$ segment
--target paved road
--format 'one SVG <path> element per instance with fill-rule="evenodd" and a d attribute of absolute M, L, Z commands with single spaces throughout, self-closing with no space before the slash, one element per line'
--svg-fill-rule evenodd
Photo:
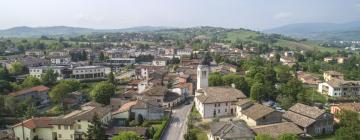
<path fill-rule="evenodd" d="M 174 109 L 173 109 L 172 113 L 173 112 L 172 116 L 168 129 L 167 128 L 161 140 L 183 140 L 183 136 L 185 131 L 185 129 L 187 129 L 185 122 L 186 119 L 189 112 L 190 112 L 192 105 L 193 104 L 187 105 L 185 105 L 183 104 L 178 107 Z"/>

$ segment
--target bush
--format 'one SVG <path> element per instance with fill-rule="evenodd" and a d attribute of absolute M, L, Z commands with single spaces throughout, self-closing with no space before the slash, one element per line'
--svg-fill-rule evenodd
<path fill-rule="evenodd" d="M 138 123 L 134 120 L 133 120 L 129 122 L 129 126 L 133 127 L 138 125 Z"/>
<path fill-rule="evenodd" d="M 153 140 L 159 140 L 161 136 L 162 133 L 167 125 L 169 121 L 169 119 L 167 118 L 163 120 L 160 127 L 157 129 L 153 137 Z"/>

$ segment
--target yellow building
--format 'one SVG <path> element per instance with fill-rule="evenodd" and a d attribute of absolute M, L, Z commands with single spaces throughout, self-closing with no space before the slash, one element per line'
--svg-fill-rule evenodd
<path fill-rule="evenodd" d="M 106 125 L 111 121 L 111 110 L 110 106 L 104 106 L 100 104 L 94 102 L 90 102 L 81 106 L 81 109 L 72 112 L 66 115 L 58 117 L 45 117 L 33 118 L 26 120 L 21 123 L 14 125 L 13 128 L 15 135 L 15 140 L 31 140 L 37 138 L 40 140 L 71 140 L 84 139 L 89 125 L 91 125 L 91 120 L 95 114 L 100 118 L 102 122 Z"/>

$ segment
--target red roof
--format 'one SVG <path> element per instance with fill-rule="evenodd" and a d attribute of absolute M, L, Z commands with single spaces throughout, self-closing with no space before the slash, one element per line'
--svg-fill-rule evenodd
<path fill-rule="evenodd" d="M 126 103 L 125 104 L 121 106 L 118 110 L 112 113 L 112 114 L 116 114 L 121 112 L 128 111 L 130 108 L 131 107 L 137 103 L 137 101 L 134 101 Z"/>
<path fill-rule="evenodd" d="M 40 128 L 49 128 L 52 126 L 48 124 L 50 124 L 52 119 L 49 117 L 41 117 L 39 118 L 33 118 L 23 121 L 23 122 L 23 126 L 29 128 L 29 129 Z M 22 124 L 22 123 L 19 123 L 13 126 L 14 127 L 21 126 Z"/>
<path fill-rule="evenodd" d="M 19 91 L 13 92 L 8 95 L 13 96 L 17 96 L 27 94 L 33 92 L 41 92 L 48 91 L 49 89 L 48 87 L 41 85 L 39 86 L 37 86 L 25 89 Z"/>

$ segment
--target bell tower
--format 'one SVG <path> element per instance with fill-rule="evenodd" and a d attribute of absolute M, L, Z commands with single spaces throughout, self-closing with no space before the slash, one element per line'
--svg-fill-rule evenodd
<path fill-rule="evenodd" d="M 208 81 L 209 71 L 209 67 L 206 65 L 198 65 L 197 70 L 197 90 L 200 89 L 208 87 Z"/>

